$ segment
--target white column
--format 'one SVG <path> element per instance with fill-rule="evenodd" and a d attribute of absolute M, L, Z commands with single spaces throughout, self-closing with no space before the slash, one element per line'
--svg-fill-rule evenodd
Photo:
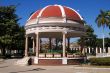
<path fill-rule="evenodd" d="M 36 57 L 38 57 L 39 49 L 39 33 L 37 33 L 36 36 Z"/>
<path fill-rule="evenodd" d="M 87 48 L 83 48 L 85 49 L 85 53 L 87 53 Z"/>
<path fill-rule="evenodd" d="M 66 52 L 66 33 L 64 31 L 63 36 L 63 55 L 62 64 L 67 64 L 67 59 L 65 55 L 67 54 L 65 54 Z"/>
<path fill-rule="evenodd" d="M 65 52 L 66 48 L 66 33 L 63 33 L 63 57 L 65 57 L 65 56 L 66 50 Z"/>
<path fill-rule="evenodd" d="M 108 52 L 110 55 L 110 47 L 108 47 Z"/>
<path fill-rule="evenodd" d="M 34 64 L 38 64 L 38 60 L 39 50 L 39 33 L 36 33 L 36 57 L 34 59 Z"/>
<path fill-rule="evenodd" d="M 28 36 L 24 37 L 26 38 L 25 41 L 25 56 L 28 56 Z"/>
<path fill-rule="evenodd" d="M 82 53 L 85 54 L 85 48 L 83 47 Z M 77 49 L 78 51 L 78 48 Z"/>
<path fill-rule="evenodd" d="M 98 48 L 96 46 L 96 55 L 98 52 Z"/>
<path fill-rule="evenodd" d="M 15 51 L 14 49 L 14 53 L 17 53 L 16 49 Z"/>
<path fill-rule="evenodd" d="M 89 53 L 91 53 L 91 48 L 89 46 L 88 51 L 89 49 Z"/>
<path fill-rule="evenodd" d="M 102 53 L 102 48 L 100 48 L 100 53 Z"/>

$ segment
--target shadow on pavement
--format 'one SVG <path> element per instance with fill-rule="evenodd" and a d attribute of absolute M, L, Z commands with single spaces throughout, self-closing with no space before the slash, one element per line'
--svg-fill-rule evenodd
<path fill-rule="evenodd" d="M 37 68 L 35 69 L 33 69 L 24 71 L 12 72 L 9 73 L 18 73 L 23 72 L 34 71 L 38 71 L 45 70 L 47 69 Z"/>
<path fill-rule="evenodd" d="M 0 67 L 1 68 L 5 68 L 9 66 L 4 66 Z"/>

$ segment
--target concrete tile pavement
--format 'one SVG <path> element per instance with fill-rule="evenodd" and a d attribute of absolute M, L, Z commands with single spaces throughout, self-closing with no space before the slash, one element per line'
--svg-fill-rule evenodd
<path fill-rule="evenodd" d="M 2 63 L 0 63 L 0 73 L 110 73 L 110 68 L 100 68 L 86 67 L 82 67 L 73 65 L 61 66 L 40 66 L 36 65 L 26 66 L 22 66 L 14 65 L 15 61 L 17 61 L 17 59 L 10 59 L 6 60 Z"/>

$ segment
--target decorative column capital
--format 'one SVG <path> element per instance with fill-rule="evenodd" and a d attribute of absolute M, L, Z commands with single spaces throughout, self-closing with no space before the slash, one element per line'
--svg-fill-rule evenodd
<path fill-rule="evenodd" d="M 61 33 L 66 34 L 67 34 L 67 31 L 65 31 Z"/>
<path fill-rule="evenodd" d="M 35 32 L 36 35 L 40 33 L 39 32 Z"/>
<path fill-rule="evenodd" d="M 28 37 L 27 33 L 26 35 L 25 33 L 25 37 Z"/>

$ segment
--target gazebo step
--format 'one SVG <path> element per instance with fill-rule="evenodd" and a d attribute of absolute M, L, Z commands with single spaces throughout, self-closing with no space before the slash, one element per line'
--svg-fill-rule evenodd
<path fill-rule="evenodd" d="M 16 62 L 16 65 L 28 65 L 28 60 L 29 62 L 30 57 L 25 57 L 21 59 Z"/>

